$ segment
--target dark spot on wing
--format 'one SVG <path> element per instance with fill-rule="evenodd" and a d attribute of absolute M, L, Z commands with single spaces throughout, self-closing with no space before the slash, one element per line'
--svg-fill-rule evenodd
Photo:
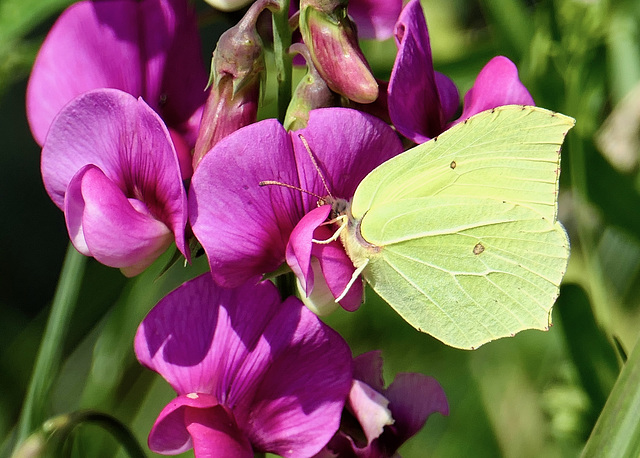
<path fill-rule="evenodd" d="M 482 243 L 479 242 L 474 246 L 473 251 L 474 255 L 478 255 L 484 252 L 485 248 L 482 244 Z"/>

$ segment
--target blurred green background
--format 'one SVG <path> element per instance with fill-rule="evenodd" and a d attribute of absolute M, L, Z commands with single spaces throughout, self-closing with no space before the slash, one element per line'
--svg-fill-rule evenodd
<path fill-rule="evenodd" d="M 572 244 L 571 262 L 549 332 L 525 331 L 515 337 L 493 342 L 473 352 L 451 349 L 432 338 L 418 333 L 369 292 L 367 304 L 354 314 L 338 313 L 327 320 L 351 343 L 354 354 L 381 348 L 388 384 L 397 372 L 415 371 L 436 377 L 448 395 L 451 413 L 447 418 L 434 414 L 423 430 L 399 451 L 403 456 L 548 457 L 579 456 L 598 419 L 626 357 L 634 348 L 639 328 L 640 210 L 638 159 L 640 144 L 640 3 L 634 0 L 476 1 L 467 0 L 437 1 L 422 1 L 429 26 L 436 69 L 452 77 L 464 94 L 483 65 L 494 55 L 506 55 L 518 65 L 522 79 L 538 105 L 570 115 L 578 120 L 563 149 L 559 216 L 567 228 Z M 12 436 L 68 242 L 63 215 L 46 196 L 39 174 L 39 149 L 29 133 L 24 106 L 25 84 L 36 52 L 50 25 L 70 0 L 0 0 L 0 213 L 3 219 L 0 254 L 0 457 L 11 453 Z M 65 361 L 59 378 L 51 381 L 55 392 L 48 412 L 50 416 L 80 408 L 96 408 L 112 414 L 130 426 L 143 444 L 155 417 L 173 394 L 165 382 L 139 366 L 133 357 L 132 340 L 138 323 L 159 298 L 185 280 L 207 269 L 202 259 L 186 269 L 179 264 L 158 280 L 164 258 L 141 276 L 127 281 L 119 272 L 90 261 L 64 349 Z M 93 427 L 81 427 L 69 453 L 78 456 L 112 456 L 118 451 L 111 437 Z M 241 12 L 222 16 L 199 0 L 205 59 L 209 57 L 220 33 L 241 18 Z M 393 39 L 383 43 L 365 42 L 363 48 L 377 76 L 387 79 L 396 53 Z M 640 440 L 633 426 L 626 429 L 616 419 L 605 443 L 620 435 L 632 442 Z M 634 400 L 640 383 L 634 378 L 617 388 L 623 399 Z M 264 118 L 273 112 L 273 82 L 269 80 L 261 113 Z M 610 451 L 600 456 L 626 456 Z"/>

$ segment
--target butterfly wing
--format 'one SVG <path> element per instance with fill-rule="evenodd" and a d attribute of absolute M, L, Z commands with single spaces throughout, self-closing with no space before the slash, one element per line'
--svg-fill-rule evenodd
<path fill-rule="evenodd" d="M 458 196 L 481 197 L 528 206 L 538 211 L 546 218 L 554 221 L 556 217 L 560 154 L 560 148 L 566 134 L 575 122 L 572 118 L 537 107 L 521 106 L 504 106 L 480 113 L 453 127 L 434 139 L 405 152 L 382 164 L 371 172 L 359 185 L 353 198 L 351 211 L 354 218 L 359 219 L 373 207 L 389 202 L 398 202 L 404 199 L 427 196 Z"/>
<path fill-rule="evenodd" d="M 413 326 L 455 347 L 474 348 L 493 339 L 512 335 L 523 329 L 547 329 L 550 323 L 550 310 L 556 298 L 569 255 L 569 244 L 565 231 L 556 220 L 560 145 L 574 120 L 539 108 L 512 106 L 481 113 L 432 140 L 386 162 L 369 174 L 357 189 L 352 204 L 352 212 L 360 238 L 378 248 L 368 251 L 369 262 L 362 274 L 374 290 Z"/>

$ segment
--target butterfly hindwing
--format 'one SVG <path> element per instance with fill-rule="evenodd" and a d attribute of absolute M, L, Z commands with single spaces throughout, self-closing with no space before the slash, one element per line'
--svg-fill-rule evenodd
<path fill-rule="evenodd" d="M 390 204 L 373 209 L 367 215 L 370 230 L 361 232 L 364 238 L 382 248 L 371 256 L 363 275 L 376 292 L 413 326 L 455 347 L 472 348 L 494 339 L 511 335 L 524 329 L 547 329 L 550 323 L 550 309 L 558 294 L 558 289 L 567 265 L 569 245 L 565 232 L 560 224 L 543 218 L 530 208 L 483 199 L 451 197 L 447 198 L 421 198 L 405 201 L 402 207 Z M 424 221 L 430 222 L 428 230 L 424 228 Z"/>

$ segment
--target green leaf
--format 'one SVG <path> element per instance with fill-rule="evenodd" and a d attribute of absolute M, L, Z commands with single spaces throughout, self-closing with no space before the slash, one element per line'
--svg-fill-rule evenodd
<path fill-rule="evenodd" d="M 640 344 L 636 343 L 635 347 L 621 372 L 600 416 L 582 453 L 583 458 L 599 457 L 634 458 L 640 456 Z"/>

